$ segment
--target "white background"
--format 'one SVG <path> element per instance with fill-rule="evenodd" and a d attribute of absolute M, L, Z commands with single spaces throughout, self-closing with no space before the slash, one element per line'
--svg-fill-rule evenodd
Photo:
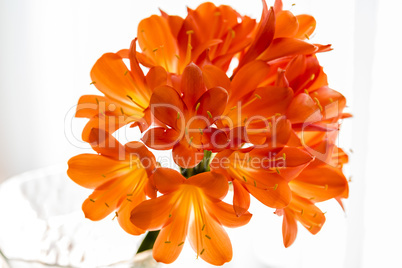
<path fill-rule="evenodd" d="M 280 219 L 271 215 L 272 211 L 255 204 L 252 208 L 254 216 L 250 225 L 231 232 L 234 249 L 234 261 L 226 267 L 332 267 L 336 268 L 383 267 L 402 267 L 402 261 L 399 255 L 402 249 L 402 219 L 400 215 L 402 180 L 400 169 L 402 158 L 400 111 L 402 92 L 401 19 L 402 2 L 397 0 L 296 0 L 283 2 L 296 14 L 305 13 L 314 15 L 318 23 L 312 42 L 333 44 L 334 50 L 319 57 L 329 77 L 330 86 L 344 94 L 348 100 L 348 112 L 354 113 L 354 118 L 344 122 L 339 141 L 350 155 L 351 162 L 345 173 L 352 178 L 350 198 L 346 203 L 346 215 L 332 202 L 323 205 L 323 209 L 328 209 L 327 222 L 320 234 L 312 236 L 301 230 L 295 244 L 290 249 L 284 250 L 281 243 Z M 185 5 L 194 8 L 202 1 L 194 1 L 76 0 L 0 0 L 0 182 L 12 176 L 29 170 L 66 162 L 71 156 L 88 151 L 78 138 L 86 120 L 70 120 L 77 100 L 81 95 L 97 93 L 90 84 L 89 71 L 97 59 L 105 52 L 114 52 L 122 48 L 127 48 L 136 34 L 137 24 L 141 19 L 158 12 L 158 7 L 171 14 L 186 15 Z M 259 18 L 261 11 L 260 0 L 238 1 L 212 1 L 216 4 L 230 4 L 242 14 Z M 172 267 L 184 265 L 186 259 L 182 259 Z"/>

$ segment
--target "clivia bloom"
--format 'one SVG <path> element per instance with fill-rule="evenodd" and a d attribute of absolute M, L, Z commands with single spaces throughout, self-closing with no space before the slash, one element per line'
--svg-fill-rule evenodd
<path fill-rule="evenodd" d="M 151 116 L 148 107 L 151 95 L 154 88 L 167 83 L 167 73 L 163 68 L 158 66 L 151 68 L 145 76 L 136 57 L 136 40 L 133 40 L 129 50 L 125 49 L 115 53 L 106 53 L 96 62 L 91 71 L 92 84 L 100 91 L 104 94 L 104 96 L 92 95 L 85 95 L 80 98 L 77 108 L 76 117 L 82 117 L 90 119 L 83 130 L 82 137 L 84 141 L 88 141 L 89 135 L 93 128 L 102 129 L 112 134 L 121 127 L 130 123 L 137 125 L 143 130 L 147 128 L 151 123 Z M 130 59 L 130 68 L 129 70 L 122 59 Z"/>
<path fill-rule="evenodd" d="M 181 74 L 186 66 L 191 62 L 201 66 L 206 63 L 216 66 L 226 71 L 233 57 L 252 42 L 251 34 L 256 24 L 254 19 L 239 14 L 229 6 L 224 5 L 217 7 L 212 3 L 208 2 L 202 4 L 194 10 L 188 8 L 188 15 L 184 19 L 178 16 L 171 16 L 162 11 L 162 16 L 154 15 L 141 21 L 138 27 L 137 35 L 140 47 L 142 51 L 138 56 L 141 63 L 148 67 L 157 66 L 163 66 L 168 72 Z"/>
<path fill-rule="evenodd" d="M 252 215 L 248 212 L 239 217 L 234 213 L 232 206 L 222 201 L 228 190 L 227 180 L 220 174 L 209 172 L 199 174 L 186 179 L 179 172 L 166 168 L 158 168 L 154 174 L 155 186 L 163 195 L 155 199 L 145 201 L 136 207 L 131 214 L 131 221 L 138 227 L 145 230 L 161 230 L 155 243 L 153 254 L 155 260 L 166 263 L 171 263 L 176 260 L 182 249 L 187 235 L 193 249 L 199 257 L 214 265 L 221 265 L 232 259 L 232 248 L 230 240 L 222 225 L 229 227 L 238 227 L 248 223 Z"/>
<path fill-rule="evenodd" d="M 140 142 L 131 142 L 123 146 L 108 133 L 97 129 L 93 129 L 88 137 L 92 147 L 98 154 L 84 154 L 78 155 L 70 159 L 68 163 L 69 167 L 67 174 L 76 183 L 86 188 L 95 190 L 83 203 L 82 208 L 86 217 L 95 221 L 103 219 L 114 211 L 121 227 L 127 232 L 134 235 L 138 235 L 144 233 L 145 231 L 133 225 L 129 220 L 131 211 L 134 207 L 146 199 L 146 195 L 151 197 L 155 197 L 156 193 L 152 184 L 149 178 L 154 170 L 156 162 L 152 153 Z"/>
<path fill-rule="evenodd" d="M 348 155 L 335 144 L 342 119 L 351 116 L 344 112 L 346 100 L 343 95 L 329 87 L 327 77 L 315 54 L 332 50 L 330 45 L 313 44 L 308 40 L 315 30 L 316 20 L 310 15 L 294 15 L 283 8 L 281 0 L 276 0 L 274 6 L 269 8 L 264 0 L 260 22 L 238 13 L 230 7 L 205 3 L 193 10 L 189 9 L 186 18 L 166 14 L 162 10 L 160 16 L 154 15 L 141 21 L 138 26 L 137 38 L 132 41 L 130 48 L 103 55 L 95 64 L 91 72 L 92 83 L 105 96 L 87 95 L 80 98 L 76 116 L 90 119 L 83 131 L 82 137 L 99 154 L 82 154 L 70 159 L 68 173 L 71 179 L 80 185 L 94 190 L 82 206 L 86 217 L 92 220 L 101 220 L 114 211 L 122 228 L 133 235 L 160 230 L 153 249 L 153 256 L 158 261 L 169 263 L 177 260 L 187 236 L 197 256 L 214 265 L 221 265 L 232 259 L 232 247 L 229 238 L 222 226 L 235 227 L 247 224 L 252 216 L 248 211 L 252 197 L 267 206 L 276 209 L 276 214 L 284 217 L 282 231 L 284 244 L 287 248 L 295 241 L 298 221 L 313 234 L 320 232 L 326 217 L 315 204 L 335 198 L 343 208 L 342 199 L 349 195 L 348 183 L 342 171 L 343 165 L 348 162 Z M 123 146 L 111 134 L 128 123 L 132 127 L 138 126 L 143 135 L 141 142 L 129 142 Z M 161 167 L 147 147 L 158 150 L 171 150 L 174 162 L 181 168 L 181 174 L 175 170 Z M 230 205 L 222 201 L 229 189 L 229 184 L 233 186 L 233 201 Z"/>
<path fill-rule="evenodd" d="M 195 166 L 201 161 L 204 154 L 203 150 L 209 150 L 214 151 L 219 148 L 219 144 L 225 145 L 227 141 L 226 135 L 223 132 L 211 127 L 214 122 L 222 113 L 225 108 L 227 100 L 227 91 L 220 87 L 207 88 L 204 82 L 202 70 L 194 64 L 191 64 L 186 67 L 175 88 L 166 85 L 156 88 L 151 98 L 150 105 L 153 114 L 157 120 L 166 125 L 166 127 L 158 127 L 149 129 L 145 134 L 143 138 L 145 144 L 151 148 L 162 150 L 172 149 L 173 157 L 174 161 L 180 166 L 186 168 L 190 168 Z"/>

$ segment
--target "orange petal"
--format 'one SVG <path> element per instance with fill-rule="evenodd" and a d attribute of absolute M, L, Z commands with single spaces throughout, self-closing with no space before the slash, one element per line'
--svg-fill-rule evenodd
<path fill-rule="evenodd" d="M 115 176 L 113 170 L 119 169 L 125 166 L 126 163 L 119 161 L 114 160 L 108 157 L 105 157 L 94 154 L 82 154 L 71 158 L 68 162 L 69 168 L 67 172 L 68 176 L 76 183 L 86 188 L 93 189 L 101 185 L 110 180 Z M 106 173 L 109 176 L 105 176 Z M 113 172 L 112 174 L 109 172 Z"/>
<path fill-rule="evenodd" d="M 249 212 L 245 212 L 240 215 L 236 215 L 233 209 L 233 206 L 224 202 L 216 202 L 218 203 L 209 204 L 208 209 L 210 211 L 213 213 L 222 225 L 233 228 L 242 226 L 247 224 L 250 220 L 252 216 Z"/>
<path fill-rule="evenodd" d="M 145 230 L 157 230 L 162 228 L 169 219 L 169 216 L 171 212 L 171 208 L 173 207 L 172 199 L 172 195 L 164 195 L 154 199 L 145 200 L 134 208 L 131 213 L 130 219 L 133 224 L 139 228 Z"/>
<path fill-rule="evenodd" d="M 132 75 L 127 68 L 121 57 L 113 53 L 106 53 L 96 62 L 91 71 L 91 78 L 96 88 L 110 98 L 118 101 L 127 105 L 136 106 L 145 109 L 148 105 L 151 92 L 144 87 L 140 87 L 135 83 Z"/>
<path fill-rule="evenodd" d="M 169 222 L 169 224 L 165 225 L 159 234 L 155 242 L 153 249 L 153 256 L 156 261 L 166 263 L 171 263 L 176 260 L 180 253 L 183 247 L 188 230 L 188 224 L 190 216 L 191 208 L 188 204 L 188 200 L 183 200 L 184 205 L 178 209 L 172 212 Z"/>
<path fill-rule="evenodd" d="M 295 38 L 278 38 L 273 40 L 272 44 L 258 57 L 259 60 L 266 61 L 270 61 L 281 57 L 297 55 L 304 54 L 310 54 L 315 52 L 317 48 L 311 44 Z"/>
<path fill-rule="evenodd" d="M 203 94 L 197 101 L 193 109 L 197 111 L 197 115 L 204 117 L 211 123 L 217 120 L 217 118 L 222 114 L 225 109 L 228 98 L 228 94 L 226 90 L 220 87 L 216 87 L 210 89 Z"/>
<path fill-rule="evenodd" d="M 225 177 L 219 173 L 211 172 L 204 172 L 191 177 L 185 181 L 185 183 L 193 185 L 199 188 L 204 191 L 204 194 L 212 198 L 219 199 L 223 199 L 226 195 L 228 191 L 228 183 Z"/>
<path fill-rule="evenodd" d="M 298 21 L 299 26 L 297 34 L 296 33 L 295 38 L 304 39 L 308 38 L 305 36 L 311 36 L 311 35 L 314 31 L 316 26 L 316 22 L 313 16 L 303 14 L 301 15 L 297 15 L 296 17 Z"/>
<path fill-rule="evenodd" d="M 203 78 L 206 86 L 208 89 L 216 87 L 221 87 L 227 90 L 227 92 L 230 88 L 230 80 L 227 76 L 225 72 L 224 72 L 219 68 L 213 65 L 205 65 L 202 69 L 203 74 Z"/>
<path fill-rule="evenodd" d="M 184 118 L 183 113 L 185 109 L 185 105 L 176 90 L 168 86 L 162 86 L 155 89 L 150 101 L 150 107 L 151 111 L 158 120 L 167 125 L 175 129 L 178 128 L 177 124 L 178 118 Z"/>
<path fill-rule="evenodd" d="M 178 52 L 177 46 L 169 27 L 167 21 L 163 18 L 159 16 L 154 15 L 150 17 L 145 19 L 144 19 L 139 23 L 137 32 L 138 40 L 140 46 L 144 54 L 153 59 L 156 64 L 165 68 L 169 72 L 175 72 L 177 69 L 178 60 L 176 56 Z"/>
<path fill-rule="evenodd" d="M 104 130 L 95 128 L 91 130 L 89 136 L 88 141 L 93 149 L 98 153 L 104 156 L 107 156 L 116 159 L 121 159 L 125 157 L 125 150 L 122 144 L 109 133 Z"/>
<path fill-rule="evenodd" d="M 237 105 L 236 101 L 241 99 L 241 98 L 257 88 L 264 80 L 270 68 L 265 62 L 261 61 L 253 61 L 246 65 L 242 68 L 238 70 L 232 81 L 231 90 L 231 94 L 229 102 L 230 104 L 230 108 L 235 105 Z"/>
<path fill-rule="evenodd" d="M 153 128 L 148 130 L 143 136 L 142 139 L 145 144 L 149 147 L 153 149 L 160 150 L 165 150 L 172 149 L 174 145 L 178 142 L 179 134 L 178 132 L 173 129 L 167 129 L 160 127 L 156 127 L 158 128 Z"/>
<path fill-rule="evenodd" d="M 290 211 L 285 210 L 283 217 L 282 229 L 283 239 L 284 246 L 287 248 L 293 244 L 296 238 L 297 234 L 297 222 Z"/>
<path fill-rule="evenodd" d="M 167 84 L 167 74 L 165 70 L 163 68 L 159 66 L 155 66 L 150 69 L 146 76 L 146 82 L 148 86 L 152 91 L 156 88 Z"/>
<path fill-rule="evenodd" d="M 328 165 L 322 165 L 320 166 L 315 166 L 311 168 L 307 167 L 297 178 L 289 183 L 292 190 L 302 197 L 309 199 L 311 198 L 314 202 L 319 202 L 331 199 L 340 195 L 344 192 L 347 186 L 347 180 L 343 174 L 339 169 L 332 167 Z"/>
<path fill-rule="evenodd" d="M 307 94 L 303 93 L 297 95 L 290 104 L 286 113 L 287 117 L 293 124 L 298 123 L 306 123 L 316 122 L 321 120 L 322 116 L 316 102 Z"/>
<path fill-rule="evenodd" d="M 289 187 L 287 182 L 277 174 L 263 172 L 259 172 L 251 177 L 256 181 L 255 185 L 250 184 L 252 183 L 243 184 L 250 193 L 257 199 L 264 204 L 269 207 L 276 208 L 282 208 L 286 207 L 289 203 L 291 199 L 292 195 Z"/>
<path fill-rule="evenodd" d="M 270 117 L 277 114 L 284 114 L 287 108 L 292 101 L 293 93 L 291 89 L 287 87 L 268 86 L 268 87 L 259 88 L 254 91 L 254 95 L 250 97 L 255 100 L 248 106 L 242 108 L 242 113 L 247 114 L 251 119 L 253 115 L 256 116 Z"/>
<path fill-rule="evenodd" d="M 127 179 L 132 174 L 125 174 L 110 181 L 98 187 L 83 203 L 82 208 L 86 218 L 95 221 L 101 220 L 104 218 L 116 209 L 117 209 L 121 196 L 125 196 L 131 192 L 132 186 L 131 180 Z"/>
<path fill-rule="evenodd" d="M 257 58 L 271 43 L 273 39 L 275 31 L 275 16 L 274 11 L 272 7 L 268 10 L 265 0 L 263 0 L 263 11 L 260 22 L 259 22 L 255 37 L 253 42 L 250 46 L 246 53 L 239 63 L 239 68 L 245 64 Z"/>
<path fill-rule="evenodd" d="M 297 194 L 293 194 L 291 203 L 290 203 L 288 208 L 285 208 L 285 211 L 291 210 L 294 216 L 310 233 L 315 234 L 319 232 L 325 222 L 325 216 L 318 207 L 314 205 L 311 201 L 298 196 Z"/>
<path fill-rule="evenodd" d="M 192 168 L 199 164 L 203 158 L 204 154 L 203 151 L 200 151 L 195 148 L 187 143 L 187 142 L 183 140 L 175 145 L 174 146 L 172 151 L 174 162 L 181 167 L 186 168 Z"/>
<path fill-rule="evenodd" d="M 250 204 L 250 193 L 236 180 L 232 180 L 234 192 L 233 201 L 233 208 L 237 216 L 240 216 L 245 214 L 249 208 Z"/>
<path fill-rule="evenodd" d="M 186 104 L 188 108 L 193 107 L 196 103 L 196 102 L 206 90 L 203 80 L 202 72 L 200 68 L 191 62 L 184 70 L 182 75 L 181 86 L 181 92 L 184 94 L 183 99 Z"/>
<path fill-rule="evenodd" d="M 190 243 L 193 249 L 202 259 L 211 264 L 216 265 L 222 265 L 226 262 L 229 262 L 232 258 L 232 248 L 230 240 L 226 232 L 220 224 L 215 217 L 211 216 L 208 212 L 202 213 L 201 211 L 200 214 L 195 213 L 195 218 L 193 223 L 191 224 L 189 236 Z"/>
<path fill-rule="evenodd" d="M 153 175 L 153 177 L 155 184 L 160 193 L 166 194 L 174 191 L 178 189 L 178 187 L 186 181 L 184 177 L 178 172 L 172 169 L 166 168 L 158 168 Z"/>
<path fill-rule="evenodd" d="M 277 13 L 276 20 L 275 37 L 273 38 L 288 37 L 293 37 L 298 31 L 298 21 L 296 17 L 289 11 L 286 11 L 288 10 Z"/>

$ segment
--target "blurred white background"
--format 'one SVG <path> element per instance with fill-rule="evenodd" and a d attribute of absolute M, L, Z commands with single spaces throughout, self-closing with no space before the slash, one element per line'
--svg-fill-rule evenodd
<path fill-rule="evenodd" d="M 328 209 L 326 225 L 317 236 L 311 236 L 301 228 L 295 244 L 289 249 L 284 250 L 281 240 L 281 219 L 273 215 L 271 210 L 261 207 L 255 201 L 252 207 L 254 217 L 248 226 L 230 232 L 234 249 L 234 261 L 226 267 L 331 267 L 335 268 L 384 267 L 402 267 L 400 255 L 402 238 L 400 208 L 400 192 L 402 188 L 402 175 L 399 169 L 402 147 L 399 141 L 402 129 L 399 119 L 402 115 L 400 102 L 402 95 L 401 75 L 402 69 L 401 37 L 400 33 L 402 2 L 397 0 L 380 1 L 376 0 L 283 0 L 286 7 L 296 14 L 305 13 L 313 15 L 319 23 L 312 42 L 333 44 L 334 51 L 319 56 L 329 77 L 330 86 L 344 94 L 348 100 L 348 112 L 354 113 L 354 118 L 345 121 L 339 139 L 340 145 L 350 154 L 351 162 L 345 173 L 352 178 L 350 198 L 346 203 L 346 215 L 333 201 L 322 205 L 324 211 Z M 158 13 L 158 7 L 171 14 L 186 15 L 186 6 L 195 8 L 202 0 L 148 1 L 122 0 L 0 0 L 0 182 L 14 175 L 30 170 L 66 162 L 72 156 L 89 151 L 80 141 L 80 132 L 86 120 L 72 119 L 75 104 L 81 95 L 96 93 L 95 89 L 90 83 L 89 71 L 97 59 L 105 52 L 114 52 L 122 48 L 127 48 L 135 36 L 138 22 L 149 15 Z M 242 13 L 259 19 L 261 12 L 261 0 L 239 1 L 221 0 L 212 2 L 216 4 L 229 4 Z M 194 255 L 187 250 L 173 267 L 185 267 Z M 14 219 L 0 215 L 0 221 Z M 199 266 L 206 266 L 204 262 L 198 261 Z"/>

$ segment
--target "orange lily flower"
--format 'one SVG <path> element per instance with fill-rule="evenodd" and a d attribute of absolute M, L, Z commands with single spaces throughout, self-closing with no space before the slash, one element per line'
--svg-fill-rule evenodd
<path fill-rule="evenodd" d="M 253 41 L 240 58 L 238 68 L 242 67 L 253 60 L 261 60 L 266 62 L 285 57 L 291 57 L 302 54 L 310 54 L 316 52 L 320 49 L 327 49 L 327 47 L 316 46 L 302 40 L 304 39 L 308 39 L 315 28 L 315 22 L 314 18 L 308 15 L 303 15 L 295 16 L 289 11 L 282 10 L 282 0 L 276 0 L 274 7 L 268 9 L 265 0 L 263 0 L 263 10 L 261 18 L 256 29 L 253 34 Z"/>
<path fill-rule="evenodd" d="M 132 123 L 139 126 L 141 130 L 146 129 L 151 123 L 150 113 L 148 107 L 151 95 L 154 88 L 167 83 L 167 75 L 165 70 L 161 67 L 155 67 L 151 68 L 145 77 L 136 57 L 136 48 L 135 44 L 136 40 L 133 40 L 129 50 L 122 50 L 117 53 L 106 53 L 96 62 L 91 71 L 92 82 L 98 90 L 102 92 L 105 96 L 89 95 L 85 95 L 80 98 L 77 108 L 76 117 L 82 117 L 90 119 L 83 131 L 82 135 L 83 141 L 88 141 L 89 135 L 93 128 L 103 129 L 108 132 L 112 133 L 121 127 L 127 124 Z M 130 71 L 122 60 L 128 58 L 130 61 Z"/>
<path fill-rule="evenodd" d="M 347 197 L 348 189 L 348 183 L 341 170 L 328 164 L 326 164 L 319 160 L 315 160 L 298 175 L 296 179 L 292 180 L 289 185 L 292 190 L 292 199 L 288 207 L 281 210 L 277 210 L 276 214 L 284 216 L 282 229 L 283 235 L 283 239 L 285 247 L 289 247 L 295 241 L 297 233 L 297 221 L 299 221 L 307 230 L 313 234 L 319 233 L 325 221 L 325 216 L 321 211 L 314 203 L 328 200 L 334 198 Z"/>
<path fill-rule="evenodd" d="M 234 55 L 239 52 L 252 42 L 250 36 L 255 26 L 255 21 L 246 16 L 241 16 L 229 6 L 224 5 L 217 7 L 212 3 L 207 2 L 200 5 L 194 10 L 188 8 L 188 16 L 184 19 L 178 16 L 171 16 L 162 11 L 162 16 L 158 16 L 154 15 L 141 21 L 138 27 L 138 39 L 142 52 L 139 57 L 140 61 L 146 66 L 163 66 L 168 72 L 181 74 L 186 66 L 191 62 L 193 62 L 200 66 L 205 62 L 212 64 L 226 71 Z"/>
<path fill-rule="evenodd" d="M 156 198 L 156 193 L 149 178 L 155 168 L 155 159 L 152 153 L 140 142 L 130 142 L 123 146 L 108 133 L 97 129 L 92 129 L 89 139 L 93 148 L 98 154 L 81 154 L 70 159 L 68 163 L 69 167 L 67 172 L 69 177 L 76 183 L 86 188 L 95 190 L 83 203 L 82 208 L 86 218 L 94 221 L 101 220 L 114 211 L 121 227 L 127 232 L 134 235 L 143 234 L 145 230 L 138 228 L 130 222 L 130 214 L 132 209 L 146 199 L 146 195 Z"/>
<path fill-rule="evenodd" d="M 283 147 L 273 148 L 265 147 L 263 148 L 249 148 L 236 151 L 228 150 L 223 151 L 217 154 L 210 164 L 211 171 L 218 172 L 226 176 L 227 179 L 233 183 L 234 190 L 233 205 L 237 215 L 241 215 L 248 210 L 250 203 L 250 194 L 267 206 L 274 208 L 282 208 L 287 207 L 292 197 L 288 183 L 298 175 L 313 159 L 308 153 L 301 149 L 293 147 Z"/>
<path fill-rule="evenodd" d="M 222 201 L 228 190 L 228 182 L 222 175 L 211 172 L 202 173 L 191 177 L 186 180 L 179 172 L 166 168 L 158 168 L 154 174 L 154 181 L 157 188 L 163 195 L 155 199 L 151 199 L 143 202 L 132 211 L 131 220 L 139 228 L 146 230 L 161 230 L 156 240 L 153 251 L 154 260 L 165 263 L 171 263 L 177 259 L 183 247 L 188 231 L 190 243 L 195 252 L 204 260 L 214 265 L 221 265 L 231 260 L 232 256 L 232 249 L 230 240 L 222 225 L 229 227 L 237 227 L 247 224 L 252 216 L 248 212 L 237 218 L 231 206 Z"/>
<path fill-rule="evenodd" d="M 149 147 L 159 150 L 173 149 L 172 151 L 174 160 L 180 167 L 190 168 L 196 166 L 202 159 L 204 154 L 203 150 L 207 150 L 216 151 L 221 143 L 223 145 L 228 141 L 224 132 L 211 127 L 214 122 L 222 113 L 225 108 L 227 100 L 227 94 L 226 90 L 220 87 L 207 88 L 204 82 L 203 74 L 200 68 L 193 64 L 191 64 L 186 67 L 175 88 L 168 86 L 162 86 L 155 89 L 150 102 L 150 106 L 156 119 L 170 127 L 159 127 L 153 128 L 147 131 L 143 138 L 144 143 Z"/>

